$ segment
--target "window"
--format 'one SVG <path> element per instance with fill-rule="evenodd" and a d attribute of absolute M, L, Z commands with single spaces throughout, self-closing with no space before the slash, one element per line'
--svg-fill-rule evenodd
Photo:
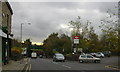
<path fill-rule="evenodd" d="M 86 58 L 86 56 L 84 55 L 82 55 L 81 58 Z"/>
<path fill-rule="evenodd" d="M 94 58 L 92 56 L 88 55 L 87 58 Z"/>

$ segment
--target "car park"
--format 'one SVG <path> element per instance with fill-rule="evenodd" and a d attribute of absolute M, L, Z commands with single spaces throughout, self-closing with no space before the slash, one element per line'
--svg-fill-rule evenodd
<path fill-rule="evenodd" d="M 53 56 L 53 61 L 57 62 L 55 61 L 61 61 L 65 62 L 65 58 L 63 54 L 58 53 Z"/>
<path fill-rule="evenodd" d="M 100 58 L 97 58 L 89 54 L 84 54 L 86 55 L 80 55 L 79 58 L 79 63 L 87 62 L 91 62 L 100 63 Z"/>

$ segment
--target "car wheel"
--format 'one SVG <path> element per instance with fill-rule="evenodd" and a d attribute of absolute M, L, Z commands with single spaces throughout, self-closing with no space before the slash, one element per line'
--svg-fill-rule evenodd
<path fill-rule="evenodd" d="M 104 58 L 102 55 L 100 58 Z"/>
<path fill-rule="evenodd" d="M 83 63 L 83 60 L 79 60 L 79 63 Z"/>
<path fill-rule="evenodd" d="M 109 55 L 108 57 L 110 57 Z"/>
<path fill-rule="evenodd" d="M 97 60 L 93 61 L 96 63 L 100 63 L 101 62 Z"/>
<path fill-rule="evenodd" d="M 65 60 L 62 61 L 65 62 Z"/>
<path fill-rule="evenodd" d="M 57 62 L 57 60 L 54 61 Z"/>

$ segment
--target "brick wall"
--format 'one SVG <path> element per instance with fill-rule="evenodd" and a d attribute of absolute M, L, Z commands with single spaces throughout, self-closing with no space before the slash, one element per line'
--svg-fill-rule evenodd
<path fill-rule="evenodd" d="M 0 0 L 0 26 L 2 26 L 2 2 Z"/>
<path fill-rule="evenodd" d="M 5 2 L 2 2 L 2 15 L 3 13 L 2 20 L 2 26 L 7 26 L 8 28 L 8 33 L 11 33 L 11 18 L 12 14 L 10 10 L 12 10 L 8 7 L 10 6 Z"/>

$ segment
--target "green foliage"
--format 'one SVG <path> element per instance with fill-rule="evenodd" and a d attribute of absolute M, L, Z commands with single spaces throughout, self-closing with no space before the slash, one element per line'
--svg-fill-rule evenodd
<path fill-rule="evenodd" d="M 119 26 L 117 17 L 115 13 L 111 13 L 111 12 L 110 8 L 107 12 L 108 14 L 108 16 L 102 20 L 101 21 L 101 26 L 100 27 L 103 33 L 102 37 L 101 38 L 101 42 L 100 40 L 101 44 L 101 47 L 103 47 L 103 50 L 110 50 L 113 54 L 118 53 L 120 52 L 119 48 L 118 50 L 119 46 L 119 38 L 120 40 L 119 33 Z"/>
<path fill-rule="evenodd" d="M 45 52 L 47 55 L 51 55 L 56 52 L 63 53 L 67 53 L 71 52 L 71 42 L 70 37 L 66 36 L 68 35 L 62 34 L 59 36 L 58 37 L 58 33 L 54 33 L 52 34 L 45 40 L 44 39 L 44 43 L 43 47 L 45 48 Z M 64 50 L 64 51 L 63 52 L 63 50 Z"/>
<path fill-rule="evenodd" d="M 8 27 L 6 26 L 4 27 L 2 27 L 2 31 L 6 33 L 6 35 L 8 31 Z"/>
<path fill-rule="evenodd" d="M 12 42 L 13 47 L 21 47 L 21 43 L 16 39 L 13 39 Z"/>
<path fill-rule="evenodd" d="M 95 32 L 93 27 L 91 26 L 92 27 L 88 26 L 92 23 L 88 20 L 87 19 L 86 24 L 85 22 L 83 23 L 81 18 L 78 16 L 78 17 L 74 22 L 73 20 L 69 22 L 70 24 L 70 28 L 73 28 L 72 35 L 71 34 L 73 40 L 73 37 L 77 35 L 78 36 L 80 36 L 80 43 L 74 47 L 79 48 L 83 48 L 83 52 L 88 52 L 95 51 L 95 49 L 99 47 L 95 46 L 98 45 L 98 36 Z M 82 32 L 79 31 L 82 29 Z"/>
<path fill-rule="evenodd" d="M 43 51 L 43 49 L 31 49 L 29 50 L 36 51 Z"/>
<path fill-rule="evenodd" d="M 53 51 L 54 55 L 56 53 L 60 53 L 57 51 Z"/>
<path fill-rule="evenodd" d="M 70 54 L 72 53 L 68 54 L 65 55 L 66 59 L 67 60 L 78 61 L 79 55 L 80 54 Z"/>
<path fill-rule="evenodd" d="M 69 27 L 73 29 L 71 32 L 71 37 L 68 36 L 64 34 L 59 35 L 58 33 L 53 33 L 50 35 L 49 36 L 45 41 L 44 39 L 44 45 L 43 45 L 45 49 L 46 54 L 48 55 L 52 55 L 52 54 L 57 52 L 66 54 L 70 54 L 72 51 L 71 46 L 73 43 L 73 37 L 76 36 L 80 36 L 80 42 L 79 44 L 74 46 L 76 48 L 82 48 L 83 50 L 83 52 L 93 52 L 106 51 L 110 51 L 114 53 L 120 53 L 120 48 L 119 50 L 120 44 L 119 45 L 120 41 L 120 29 L 118 25 L 119 25 L 117 21 L 116 14 L 112 14 L 112 13 L 108 11 L 108 16 L 102 20 L 100 21 L 101 25 L 99 27 L 103 33 L 99 39 L 99 37 L 95 32 L 94 27 L 90 26 L 91 22 L 87 20 L 88 21 L 83 22 L 83 21 L 80 16 L 75 20 L 71 20 L 69 23 Z M 72 55 L 68 55 L 68 57 L 70 56 Z M 79 30 L 83 29 L 82 30 L 82 31 Z"/>

